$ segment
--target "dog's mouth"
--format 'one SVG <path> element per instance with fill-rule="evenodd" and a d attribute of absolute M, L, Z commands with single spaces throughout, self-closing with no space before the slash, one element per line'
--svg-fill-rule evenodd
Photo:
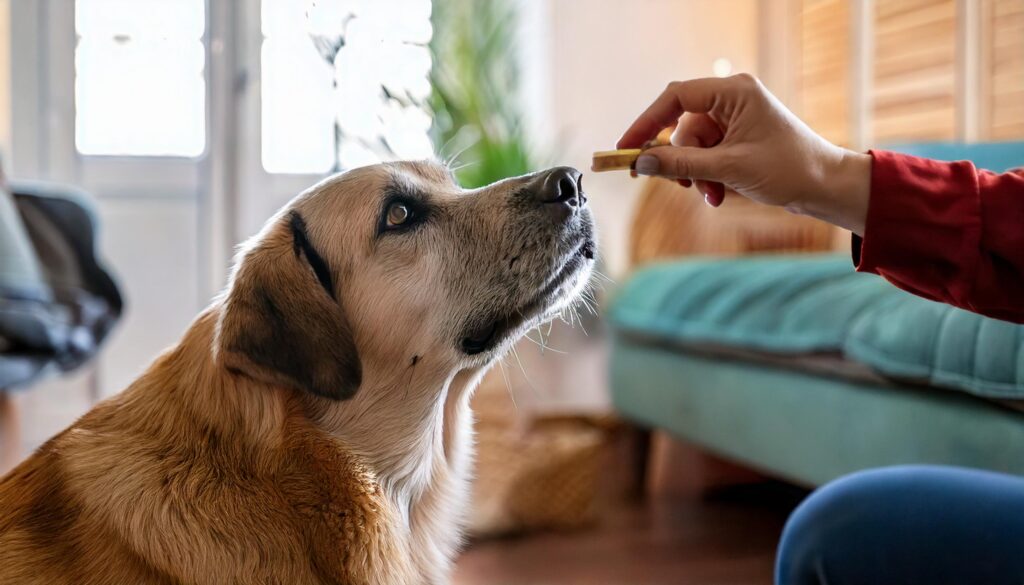
<path fill-rule="evenodd" d="M 462 351 L 468 355 L 474 355 L 489 351 L 496 347 L 521 326 L 531 320 L 541 316 L 557 301 L 559 296 L 566 294 L 563 286 L 594 260 L 596 243 L 591 235 L 585 235 L 582 240 L 564 259 L 561 265 L 543 285 L 538 293 L 529 301 L 507 313 L 486 321 L 480 326 L 472 330 L 460 342 Z"/>

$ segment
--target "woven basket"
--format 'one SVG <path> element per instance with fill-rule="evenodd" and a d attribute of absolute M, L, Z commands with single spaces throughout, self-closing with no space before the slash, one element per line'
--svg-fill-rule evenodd
<path fill-rule="evenodd" d="M 478 415 L 476 476 L 473 486 L 473 504 L 469 525 L 469 533 L 475 537 L 489 537 L 541 530 L 565 530 L 583 527 L 595 521 L 598 497 L 599 473 L 609 434 L 601 422 L 582 417 L 526 417 L 515 412 L 499 375 L 492 374 L 485 379 L 474 399 L 474 408 Z"/>

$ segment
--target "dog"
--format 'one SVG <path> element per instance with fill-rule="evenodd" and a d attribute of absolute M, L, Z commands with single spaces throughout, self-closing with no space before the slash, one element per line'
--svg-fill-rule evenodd
<path fill-rule="evenodd" d="M 596 233 L 578 170 L 562 166 L 468 191 L 460 188 L 445 165 L 429 161 L 387 163 L 354 169 L 327 179 L 294 198 L 240 249 L 227 288 L 195 320 L 182 338 L 123 392 L 99 404 L 0 480 L 0 583 L 23 584 L 440 584 L 448 582 L 460 541 L 473 453 L 470 394 L 486 370 L 528 330 L 559 315 L 585 290 L 595 261 Z"/>

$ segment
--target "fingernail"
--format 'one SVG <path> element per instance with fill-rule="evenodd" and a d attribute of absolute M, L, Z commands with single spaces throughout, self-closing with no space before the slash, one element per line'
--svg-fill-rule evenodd
<path fill-rule="evenodd" d="M 642 155 L 636 159 L 635 169 L 638 174 L 645 175 L 655 175 L 659 172 L 660 166 L 660 162 L 658 158 L 652 155 Z"/>

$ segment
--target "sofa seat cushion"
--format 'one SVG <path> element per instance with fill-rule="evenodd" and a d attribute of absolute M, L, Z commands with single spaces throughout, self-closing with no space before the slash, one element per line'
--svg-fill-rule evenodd
<path fill-rule="evenodd" d="M 739 259 L 699 259 L 652 265 L 634 274 L 615 297 L 608 314 L 616 332 L 639 340 L 688 348 L 730 348 L 784 357 L 811 354 L 835 355 L 885 376 L 999 399 L 1024 399 L 1024 328 L 916 297 L 898 289 L 876 276 L 854 272 L 847 256 L 829 255 L 751 257 Z"/>

